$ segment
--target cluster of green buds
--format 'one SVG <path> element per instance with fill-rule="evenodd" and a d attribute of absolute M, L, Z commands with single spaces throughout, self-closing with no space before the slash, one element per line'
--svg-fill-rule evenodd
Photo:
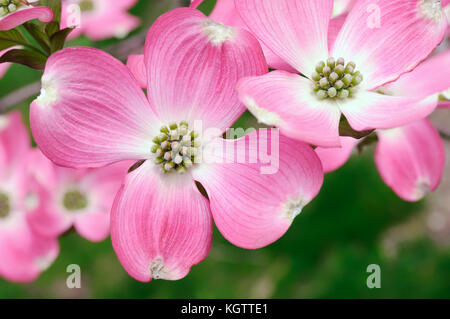
<path fill-rule="evenodd" d="M 356 71 L 356 64 L 353 62 L 349 62 L 345 65 L 345 61 L 342 57 L 336 60 L 331 57 L 327 59 L 326 63 L 322 61 L 318 63 L 312 75 L 312 79 L 314 82 L 314 90 L 317 96 L 321 99 L 332 98 L 344 99 L 350 97 L 354 94 L 356 88 L 363 80 L 362 74 L 358 71 Z"/>
<path fill-rule="evenodd" d="M 63 203 L 64 207 L 69 211 L 80 211 L 84 209 L 88 206 L 88 202 L 86 196 L 79 191 L 77 190 L 70 190 L 64 194 Z"/>
<path fill-rule="evenodd" d="M 152 153 L 155 154 L 155 163 L 161 166 L 162 172 L 166 173 L 174 171 L 181 173 L 183 173 L 195 163 L 198 155 L 200 145 L 199 134 L 193 130 L 190 129 L 188 123 L 184 121 L 177 123 L 173 123 L 168 126 L 163 126 L 160 130 L 160 134 L 153 139 Z"/>
<path fill-rule="evenodd" d="M 26 4 L 26 1 L 22 0 L 0 0 L 0 17 L 6 16 L 8 14 L 16 11 L 22 4 Z"/>
<path fill-rule="evenodd" d="M 0 193 L 0 219 L 8 217 L 8 216 L 10 212 L 10 205 L 9 198 L 6 194 Z"/>

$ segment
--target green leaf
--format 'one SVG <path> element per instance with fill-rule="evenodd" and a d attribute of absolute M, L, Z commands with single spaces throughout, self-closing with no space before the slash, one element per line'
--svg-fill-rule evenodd
<path fill-rule="evenodd" d="M 49 38 L 47 34 L 37 25 L 31 22 L 28 22 L 23 25 L 28 32 L 38 43 L 47 53 L 50 53 L 50 47 Z"/>
<path fill-rule="evenodd" d="M 58 23 L 53 21 L 54 22 L 47 23 L 45 27 L 45 31 L 49 38 L 50 38 L 56 33 L 59 31 L 59 25 Z"/>
<path fill-rule="evenodd" d="M 27 41 L 19 31 L 15 29 L 11 29 L 13 30 L 1 31 L 0 32 L 0 50 L 6 49 L 16 45 L 29 45 L 28 41 Z"/>
<path fill-rule="evenodd" d="M 10 62 L 24 65 L 34 69 L 41 70 L 45 68 L 47 57 L 42 54 L 38 52 L 34 51 L 19 49 L 14 49 L 5 53 L 0 59 L 0 63 Z"/>
<path fill-rule="evenodd" d="M 374 130 L 359 131 L 355 131 L 350 125 L 347 120 L 343 115 L 342 117 L 339 126 L 339 132 L 340 136 L 345 136 L 352 137 L 356 139 L 360 139 L 365 137 L 371 134 Z"/>
<path fill-rule="evenodd" d="M 57 32 L 51 37 L 50 42 L 51 49 L 51 53 L 53 53 L 63 48 L 67 37 L 74 29 L 74 27 L 69 27 L 71 28 L 66 28 Z"/>
<path fill-rule="evenodd" d="M 59 23 L 58 24 L 58 30 L 61 20 L 61 10 L 62 6 L 61 5 L 61 0 L 40 0 L 40 4 L 43 6 L 45 6 L 51 8 L 54 14 L 54 17 L 53 22 Z"/>

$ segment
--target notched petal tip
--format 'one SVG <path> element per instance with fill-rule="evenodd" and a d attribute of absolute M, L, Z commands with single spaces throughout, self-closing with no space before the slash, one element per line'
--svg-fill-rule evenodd
<path fill-rule="evenodd" d="M 58 87 L 55 80 L 45 76 L 42 79 L 41 89 L 40 94 L 35 101 L 38 106 L 43 107 L 50 107 L 55 104 L 58 100 L 59 98 Z"/>
<path fill-rule="evenodd" d="M 431 185 L 429 180 L 424 178 L 419 178 L 416 183 L 415 194 L 415 200 L 418 201 L 422 199 L 426 196 L 432 192 L 432 190 Z"/>
<path fill-rule="evenodd" d="M 203 23 L 202 28 L 203 32 L 208 38 L 211 43 L 218 46 L 232 39 L 236 34 L 236 29 L 233 27 L 227 26 L 221 23 L 214 21 L 210 19 L 206 19 Z"/>
<path fill-rule="evenodd" d="M 418 3 L 419 10 L 419 14 L 428 19 L 436 21 L 439 21 L 445 18 L 445 14 L 441 6 L 441 0 L 420 0 Z"/>
<path fill-rule="evenodd" d="M 36 266 L 38 269 L 38 270 L 42 272 L 47 270 L 52 265 L 56 258 L 57 257 L 53 254 L 51 254 L 51 255 L 39 258 L 35 261 Z"/>
<path fill-rule="evenodd" d="M 286 219 L 290 223 L 292 223 L 297 216 L 302 212 L 304 208 L 308 203 L 309 202 L 300 197 L 297 198 L 292 198 L 285 202 L 282 206 L 282 217 Z"/>
<path fill-rule="evenodd" d="M 152 279 L 156 280 L 160 279 L 167 280 L 171 280 L 173 277 L 170 270 L 165 266 L 162 258 L 158 256 L 158 258 L 153 259 L 150 265 L 150 274 Z"/>
<path fill-rule="evenodd" d="M 8 127 L 10 122 L 10 120 L 9 116 L 5 115 L 0 115 L 0 131 L 2 131 Z"/>

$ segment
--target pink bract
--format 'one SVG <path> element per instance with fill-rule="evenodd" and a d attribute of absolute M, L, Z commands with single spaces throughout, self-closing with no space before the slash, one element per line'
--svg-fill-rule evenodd
<path fill-rule="evenodd" d="M 70 48 L 57 52 L 49 58 L 43 78 L 41 95 L 32 103 L 30 116 L 33 134 L 43 153 L 57 164 L 75 168 L 97 167 L 123 160 L 146 161 L 128 175 L 113 205 L 111 220 L 111 235 L 114 248 L 122 265 L 133 278 L 144 282 L 154 279 L 180 279 L 187 275 L 191 267 L 207 257 L 211 245 L 213 219 L 223 235 L 234 244 L 246 248 L 258 248 L 270 244 L 285 233 L 295 217 L 318 194 L 323 178 L 322 167 L 316 154 L 308 145 L 279 135 L 277 130 L 261 130 L 236 140 L 223 140 L 222 135 L 246 110 L 239 101 L 235 89 L 237 81 L 244 76 L 261 75 L 267 72 L 267 66 L 259 42 L 247 31 L 222 25 L 213 21 L 195 9 L 179 8 L 164 14 L 154 24 L 147 35 L 144 59 L 148 98 L 143 92 L 135 76 L 120 62 L 104 52 L 89 48 Z M 186 134 L 187 127 L 195 127 L 199 121 L 202 126 L 201 133 L 207 130 L 211 133 L 208 137 L 202 135 L 195 149 L 210 154 L 213 160 L 184 166 L 185 174 L 173 172 L 164 173 L 157 154 L 161 141 L 168 141 L 160 134 Z M 232 149 L 244 154 L 253 154 L 257 150 L 273 150 L 274 166 L 268 167 L 268 161 L 234 160 L 228 152 L 225 157 L 217 150 Z M 195 182 L 201 182 L 209 198 L 201 194 Z"/>
<path fill-rule="evenodd" d="M 0 195 L 2 203 L 0 218 L 0 276 L 8 280 L 18 282 L 30 282 L 35 280 L 41 272 L 48 268 L 56 258 L 59 252 L 58 241 L 52 237 L 44 237 L 37 234 L 29 225 L 26 218 L 27 211 L 36 199 L 30 198 L 31 186 L 28 182 L 28 176 L 23 168 L 26 164 L 26 156 L 31 147 L 28 133 L 23 123 L 19 112 L 13 112 L 0 118 Z"/>
<path fill-rule="evenodd" d="M 10 13 L 5 16 L 0 18 L 0 31 L 10 30 L 30 20 L 38 19 L 42 22 L 47 23 L 53 20 L 53 11 L 48 7 L 28 5 L 22 4 L 15 12 Z M 31 4 L 39 0 L 27 0 Z"/>

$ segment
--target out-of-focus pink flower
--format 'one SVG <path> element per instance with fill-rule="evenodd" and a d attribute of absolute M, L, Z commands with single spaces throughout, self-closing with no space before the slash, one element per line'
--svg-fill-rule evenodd
<path fill-rule="evenodd" d="M 135 5 L 138 0 L 63 0 L 62 19 L 62 27 L 76 26 L 69 36 L 71 39 L 83 34 L 94 40 L 100 40 L 113 37 L 122 38 L 126 36 L 133 30 L 139 26 L 140 22 L 138 18 L 126 12 Z"/>
<path fill-rule="evenodd" d="M 8 0 L 8 4 L 0 4 L 0 31 L 9 30 L 14 28 L 30 20 L 37 19 L 45 23 L 49 22 L 53 20 L 53 12 L 50 8 L 41 6 L 36 6 L 33 4 L 39 0 Z"/>
<path fill-rule="evenodd" d="M 35 233 L 27 222 L 26 213 L 39 199 L 29 197 L 30 190 L 26 170 L 26 157 L 31 147 L 30 139 L 19 112 L 14 112 L 0 118 L 0 276 L 10 281 L 23 282 L 29 282 L 35 280 L 55 259 L 59 252 L 57 239 L 44 237 Z"/>
<path fill-rule="evenodd" d="M 133 162 L 122 162 L 98 169 L 84 169 L 78 170 L 56 166 L 42 154 L 40 150 L 34 149 L 29 156 L 30 174 L 38 186 L 36 195 L 41 199 L 40 204 L 28 214 L 29 223 L 39 234 L 50 237 L 58 237 L 73 226 L 81 236 L 91 241 L 97 242 L 103 240 L 109 235 L 110 213 L 115 196 Z"/>
<path fill-rule="evenodd" d="M 408 201 L 416 201 L 421 199 L 428 193 L 435 190 L 439 185 L 444 170 L 445 158 L 444 148 L 439 133 L 426 118 L 401 127 L 387 130 L 377 130 L 378 142 L 375 159 L 379 171 L 383 180 L 400 197 Z M 418 66 L 415 70 L 402 76 L 396 81 L 382 87 L 379 91 L 392 96 L 406 96 L 427 95 L 437 91 L 450 90 L 450 78 L 447 73 L 443 71 L 450 63 L 450 50 L 432 57 Z M 319 147 L 315 150 L 321 159 L 325 172 L 329 172 L 339 168 L 347 161 L 358 141 L 349 137 L 341 137 L 341 148 L 323 148 Z M 434 98 L 435 106 L 438 102 L 438 97 L 435 93 Z"/>
<path fill-rule="evenodd" d="M 443 39 L 447 26 L 446 18 L 437 0 L 379 0 L 374 5 L 372 0 L 357 1 L 352 8 L 333 44 L 329 46 L 329 23 L 333 8 L 333 0 L 243 0 L 235 2 L 236 7 L 249 28 L 265 45 L 305 76 L 281 71 L 274 71 L 262 76 L 243 79 L 238 84 L 239 98 L 262 123 L 279 127 L 284 135 L 323 147 L 335 147 L 340 145 L 339 123 L 343 113 L 354 130 L 362 131 L 368 129 L 385 129 L 401 126 L 427 116 L 435 108 L 435 97 L 426 95 L 410 97 L 403 97 L 383 95 L 374 92 L 379 86 L 395 80 L 403 73 L 410 71 L 426 58 Z"/>
<path fill-rule="evenodd" d="M 92 48 L 70 48 L 57 52 L 49 58 L 42 80 L 42 93 L 31 105 L 31 126 L 35 138 L 44 153 L 57 164 L 72 167 L 97 167 L 121 160 L 146 160 L 129 174 L 114 203 L 111 218 L 111 235 L 114 248 L 122 265 L 133 278 L 145 282 L 154 279 L 180 279 L 187 275 L 191 267 L 205 258 L 211 247 L 213 218 L 221 233 L 234 244 L 246 248 L 259 248 L 274 242 L 286 232 L 295 217 L 318 194 L 323 178 L 320 160 L 309 145 L 278 135 L 278 130 L 261 130 L 236 140 L 224 140 L 221 136 L 245 111 L 234 90 L 239 77 L 267 73 L 267 66 L 259 43 L 249 32 L 215 22 L 193 8 L 179 8 L 162 15 L 150 29 L 146 42 L 144 63 L 146 67 L 148 100 L 127 67 L 106 53 Z M 252 158 L 251 154 L 270 150 L 276 163 L 269 172 L 268 158 Z M 199 193 L 196 182 L 201 183 L 208 195 L 209 200 Z M 212 151 L 227 150 L 225 155 Z M 206 160 L 201 152 L 211 154 Z M 238 157 L 231 157 L 234 149 Z"/>

